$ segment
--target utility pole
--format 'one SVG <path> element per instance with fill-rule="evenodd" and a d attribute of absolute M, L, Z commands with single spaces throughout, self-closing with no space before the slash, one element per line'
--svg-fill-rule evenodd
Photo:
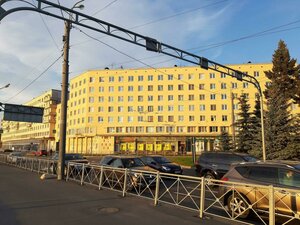
<path fill-rule="evenodd" d="M 232 88 L 230 88 L 231 105 L 231 119 L 232 117 L 231 121 L 232 125 L 231 123 L 232 131 L 232 142 L 233 148 L 235 151 L 236 143 L 235 127 L 234 109 L 234 94 L 232 92 Z M 232 82 L 231 85 L 233 84 Z"/>
<path fill-rule="evenodd" d="M 67 21 L 65 21 L 65 26 L 63 40 L 64 44 L 63 51 L 64 56 L 63 59 L 62 73 L 62 77 L 61 104 L 61 108 L 60 129 L 59 150 L 58 170 L 58 175 L 57 179 L 60 180 L 64 179 L 65 164 L 65 160 L 64 155 L 65 157 L 66 139 L 67 115 L 68 90 L 69 70 L 69 44 L 70 36 L 71 22 Z"/>

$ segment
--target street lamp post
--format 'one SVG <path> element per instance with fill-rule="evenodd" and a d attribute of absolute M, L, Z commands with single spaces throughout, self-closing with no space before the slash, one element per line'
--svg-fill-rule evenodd
<path fill-rule="evenodd" d="M 59 148 L 58 170 L 57 179 L 60 180 L 64 179 L 65 163 L 66 140 L 67 115 L 68 90 L 69 80 L 69 51 L 70 43 L 69 45 L 70 37 L 70 32 L 72 24 L 70 21 L 71 19 L 72 21 L 72 14 L 68 15 L 70 20 L 65 21 L 65 26 L 63 40 L 64 43 L 63 52 L 64 57 L 63 58 L 62 75 L 61 106 L 60 131 Z M 71 9 L 77 8 L 82 9 L 83 9 L 84 5 L 78 5 L 85 0 L 81 0 L 75 4 L 74 5 Z"/>

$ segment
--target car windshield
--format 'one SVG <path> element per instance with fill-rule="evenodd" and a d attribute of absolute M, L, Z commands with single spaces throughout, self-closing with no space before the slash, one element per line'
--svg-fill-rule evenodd
<path fill-rule="evenodd" d="M 143 162 L 138 158 L 124 158 L 126 159 L 122 159 L 123 163 L 125 168 L 138 167 L 140 167 L 145 166 Z"/>
<path fill-rule="evenodd" d="M 153 157 L 153 158 L 156 162 L 161 164 L 166 163 L 171 163 L 167 158 L 163 157 Z"/>

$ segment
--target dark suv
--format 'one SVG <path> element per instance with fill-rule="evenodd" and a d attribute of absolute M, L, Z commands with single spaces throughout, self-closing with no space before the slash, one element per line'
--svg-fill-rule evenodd
<path fill-rule="evenodd" d="M 235 163 L 246 162 L 253 162 L 257 161 L 257 159 L 253 157 L 246 154 L 229 152 L 203 152 L 199 157 L 197 162 L 195 163 L 196 171 L 200 176 L 204 176 L 205 178 L 216 179 L 221 179 L 224 174 L 229 170 L 231 164 Z"/>

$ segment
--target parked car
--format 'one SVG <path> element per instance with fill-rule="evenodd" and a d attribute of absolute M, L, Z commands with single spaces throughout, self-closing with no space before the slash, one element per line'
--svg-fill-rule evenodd
<path fill-rule="evenodd" d="M 122 185 L 124 185 L 124 170 L 115 170 L 116 168 L 120 168 L 125 169 L 125 168 L 133 170 L 145 171 L 145 173 L 141 172 L 133 171 L 129 171 L 128 188 L 129 190 L 135 187 L 148 185 L 151 186 L 155 185 L 155 175 L 146 172 L 155 172 L 155 170 L 150 167 L 145 165 L 139 157 L 133 156 L 128 156 L 112 155 L 110 156 L 104 156 L 101 160 L 99 164 L 101 166 L 106 166 L 105 171 L 106 176 L 105 180 L 109 180 L 111 182 L 117 182 Z M 113 170 L 108 169 L 113 167 Z"/>
<path fill-rule="evenodd" d="M 244 162 L 254 162 L 258 160 L 256 158 L 246 154 L 229 152 L 203 152 L 199 157 L 197 162 L 195 164 L 196 171 L 200 176 L 204 176 L 205 178 L 216 179 L 221 179 L 224 174 L 229 170 L 231 164 L 235 163 Z"/>
<path fill-rule="evenodd" d="M 39 151 L 35 151 L 35 156 L 47 156 L 48 155 L 47 150 L 37 150 Z"/>
<path fill-rule="evenodd" d="M 67 167 L 69 162 L 82 163 L 87 164 L 90 162 L 80 154 L 74 153 L 66 153 L 65 156 L 65 172 L 66 174 Z M 51 159 L 55 161 L 50 165 L 50 171 L 56 174 L 57 170 L 57 165 L 59 158 L 59 154 L 57 153 L 55 153 L 53 157 Z M 79 168 L 77 170 L 79 171 L 81 167 L 77 167 Z"/>
<path fill-rule="evenodd" d="M 182 169 L 180 165 L 173 163 L 169 160 L 166 158 L 162 156 L 142 156 L 141 159 L 145 165 L 146 165 L 152 168 L 161 172 L 178 174 L 182 174 Z"/>
<path fill-rule="evenodd" d="M 12 152 L 8 154 L 7 158 L 7 162 L 10 163 L 16 164 L 15 163 L 17 162 L 18 158 L 24 156 L 25 152 L 21 152 L 17 151 L 16 152 Z"/>
<path fill-rule="evenodd" d="M 287 163 L 279 162 L 257 162 L 255 163 L 242 163 L 233 165 L 230 170 L 226 173 L 222 179 L 224 181 L 236 182 L 248 184 L 263 185 L 272 185 L 275 187 L 282 188 L 274 194 L 274 198 L 276 212 L 287 215 L 296 215 L 300 216 L 300 197 L 299 193 L 300 189 L 300 162 Z M 260 212 L 268 211 L 269 205 L 268 195 L 268 188 L 254 188 L 248 185 L 236 185 L 233 191 L 232 187 L 224 182 L 224 185 L 220 185 L 218 196 L 221 197 L 223 204 L 228 207 L 229 213 L 235 216 L 239 216 L 241 218 L 247 218 L 252 211 L 248 208 L 249 204 L 255 211 Z M 291 192 L 291 194 L 285 189 L 296 189 L 295 193 Z"/>

